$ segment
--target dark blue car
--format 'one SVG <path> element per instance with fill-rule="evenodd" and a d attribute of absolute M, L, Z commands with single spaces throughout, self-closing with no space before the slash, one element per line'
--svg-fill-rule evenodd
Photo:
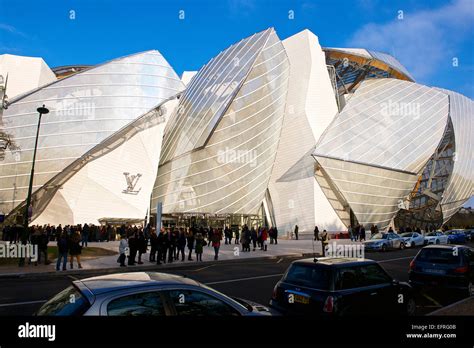
<path fill-rule="evenodd" d="M 415 257 L 410 264 L 409 278 L 409 282 L 413 287 L 422 288 L 448 288 L 454 290 L 458 290 L 469 296 L 474 294 L 474 250 L 466 246 L 458 245 L 451 246 L 445 245 L 433 245 L 422 248 Z"/>
<path fill-rule="evenodd" d="M 290 266 L 282 278 L 276 285 L 269 305 L 282 313 L 289 315 L 332 316 L 356 316 L 390 314 L 414 315 L 416 307 L 411 285 L 395 280 L 375 261 L 366 259 L 342 258 L 313 258 L 294 261 Z"/>
<path fill-rule="evenodd" d="M 448 244 L 464 244 L 466 241 L 466 235 L 464 231 L 462 230 L 450 230 L 444 233 L 448 236 Z"/>

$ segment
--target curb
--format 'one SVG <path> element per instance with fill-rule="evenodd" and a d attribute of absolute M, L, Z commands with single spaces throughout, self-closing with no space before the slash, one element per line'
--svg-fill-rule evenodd
<path fill-rule="evenodd" d="M 304 257 L 309 254 L 304 254 L 292 253 L 294 254 L 289 254 L 270 256 L 253 257 L 242 259 L 234 259 L 217 261 L 211 260 L 198 263 L 192 261 L 188 261 L 185 263 L 181 263 L 181 261 L 176 261 L 170 264 L 168 263 L 160 266 L 155 263 L 150 263 L 146 265 L 121 267 L 120 266 L 108 268 L 84 269 L 81 270 L 77 269 L 57 272 L 55 271 L 26 273 L 14 273 L 0 274 L 0 279 L 21 279 L 45 277 L 59 277 L 66 276 L 83 275 L 100 273 L 104 274 L 115 273 L 124 273 L 132 271 L 146 271 L 152 269 L 154 270 L 163 268 L 165 270 L 176 268 L 185 268 L 197 265 L 211 265 L 216 264 L 237 263 L 243 260 L 260 260 L 294 257 Z M 314 256 L 311 252 L 310 257 Z"/>

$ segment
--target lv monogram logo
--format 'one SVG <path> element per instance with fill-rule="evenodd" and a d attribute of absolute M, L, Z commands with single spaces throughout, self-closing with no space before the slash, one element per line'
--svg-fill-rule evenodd
<path fill-rule="evenodd" d="M 130 173 L 126 172 L 124 172 L 125 180 L 126 178 L 127 187 L 126 189 L 122 191 L 122 193 L 127 194 L 131 194 L 136 195 L 140 192 L 141 188 L 137 190 L 135 190 L 135 188 L 139 179 L 139 178 L 143 175 L 139 173 L 135 175 L 130 175 Z"/>

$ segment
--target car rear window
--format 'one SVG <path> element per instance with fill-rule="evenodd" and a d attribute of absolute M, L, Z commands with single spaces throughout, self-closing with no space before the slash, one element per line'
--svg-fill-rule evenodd
<path fill-rule="evenodd" d="M 297 264 L 293 264 L 288 271 L 284 279 L 284 281 L 291 284 L 323 290 L 329 290 L 330 286 L 330 277 L 331 273 L 329 268 L 319 266 L 314 266 Z"/>
<path fill-rule="evenodd" d="M 80 291 L 73 286 L 70 286 L 64 290 L 59 293 L 48 301 L 42 306 L 36 314 L 39 316 L 63 316 L 82 315 L 90 306 L 86 298 L 82 295 Z"/>
<path fill-rule="evenodd" d="M 421 250 L 416 258 L 417 261 L 423 262 L 427 262 L 445 264 L 460 264 L 460 252 L 458 249 L 457 256 L 454 248 L 450 249 L 440 248 L 426 248 Z"/>

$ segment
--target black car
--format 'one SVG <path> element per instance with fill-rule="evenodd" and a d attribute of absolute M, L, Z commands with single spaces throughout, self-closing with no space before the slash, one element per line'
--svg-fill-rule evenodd
<path fill-rule="evenodd" d="M 311 258 L 296 261 L 292 263 L 282 278 L 274 288 L 270 306 L 285 314 L 308 315 L 358 315 L 382 315 L 393 313 L 413 315 L 416 308 L 411 286 L 393 279 L 377 262 L 366 259 L 344 258 Z"/>
<path fill-rule="evenodd" d="M 415 287 L 432 288 L 447 288 L 460 290 L 467 296 L 474 295 L 474 289 L 473 285 L 474 279 L 474 250 L 468 246 L 460 245 L 433 245 L 422 248 L 415 257 L 410 264 L 409 279 L 410 284 Z"/>

